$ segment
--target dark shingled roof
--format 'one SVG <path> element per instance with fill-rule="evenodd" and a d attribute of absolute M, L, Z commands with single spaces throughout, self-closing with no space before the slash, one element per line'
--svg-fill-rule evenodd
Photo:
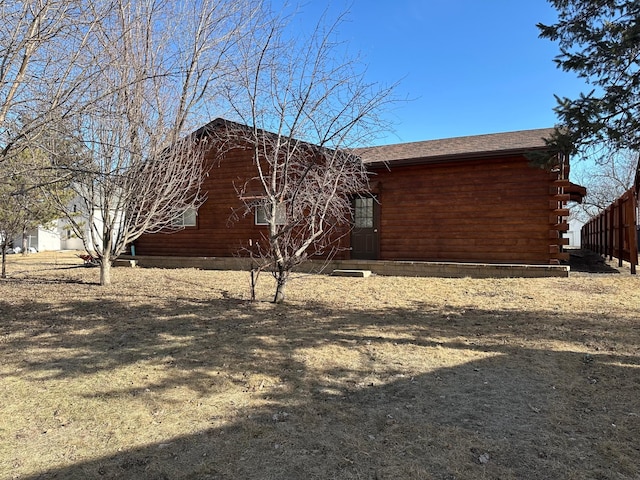
<path fill-rule="evenodd" d="M 544 139 L 550 137 L 554 130 L 553 128 L 540 129 L 462 137 L 396 144 L 355 149 L 354 153 L 360 156 L 365 163 L 373 163 L 407 161 L 409 163 L 431 162 L 453 160 L 463 158 L 475 158 L 498 154 L 505 155 L 543 149 L 546 147 Z"/>

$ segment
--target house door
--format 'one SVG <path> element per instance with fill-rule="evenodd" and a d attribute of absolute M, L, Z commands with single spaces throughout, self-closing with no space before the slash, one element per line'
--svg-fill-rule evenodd
<path fill-rule="evenodd" d="M 357 197 L 353 199 L 354 215 L 354 224 L 351 236 L 351 259 L 367 259 L 374 260 L 378 258 L 378 240 L 379 224 L 378 205 L 374 197 Z"/>

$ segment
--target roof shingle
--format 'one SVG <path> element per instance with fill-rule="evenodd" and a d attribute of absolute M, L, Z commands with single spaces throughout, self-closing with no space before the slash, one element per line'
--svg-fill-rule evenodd
<path fill-rule="evenodd" d="M 360 156 L 365 163 L 391 162 L 405 160 L 419 160 L 430 161 L 452 159 L 463 157 L 479 157 L 497 153 L 506 154 L 546 148 L 545 138 L 550 137 L 554 130 L 553 128 L 540 129 L 460 137 L 416 142 L 404 143 L 355 149 L 354 153 Z"/>

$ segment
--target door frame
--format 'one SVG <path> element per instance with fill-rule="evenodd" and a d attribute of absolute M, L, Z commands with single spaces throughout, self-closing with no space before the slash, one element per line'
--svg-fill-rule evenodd
<path fill-rule="evenodd" d="M 380 257 L 380 209 L 379 194 L 370 193 L 365 195 L 360 195 L 352 197 L 353 214 L 350 241 L 350 259 L 367 260 L 378 260 Z M 355 217 L 356 213 L 355 204 L 357 199 L 361 199 L 363 198 L 371 198 L 373 201 L 372 205 L 373 209 L 373 225 L 370 233 L 373 237 L 374 244 L 371 253 L 367 253 L 367 251 L 360 252 L 354 256 L 354 245 L 358 242 L 354 242 L 354 236 L 359 234 L 358 230 L 364 230 L 356 228 L 355 223 Z"/>

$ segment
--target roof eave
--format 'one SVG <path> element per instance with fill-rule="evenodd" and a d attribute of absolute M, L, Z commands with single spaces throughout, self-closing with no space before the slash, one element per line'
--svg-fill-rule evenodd
<path fill-rule="evenodd" d="M 522 156 L 528 153 L 548 150 L 549 146 L 539 146 L 541 147 L 520 148 L 514 149 L 485 151 L 481 152 L 471 152 L 448 155 L 441 155 L 426 157 L 422 157 L 388 160 L 374 160 L 368 161 L 364 158 L 363 161 L 367 167 L 376 168 L 388 167 L 389 165 L 398 166 L 408 166 L 428 164 L 435 164 L 479 160 L 489 158 L 502 158 L 516 156 Z"/>

